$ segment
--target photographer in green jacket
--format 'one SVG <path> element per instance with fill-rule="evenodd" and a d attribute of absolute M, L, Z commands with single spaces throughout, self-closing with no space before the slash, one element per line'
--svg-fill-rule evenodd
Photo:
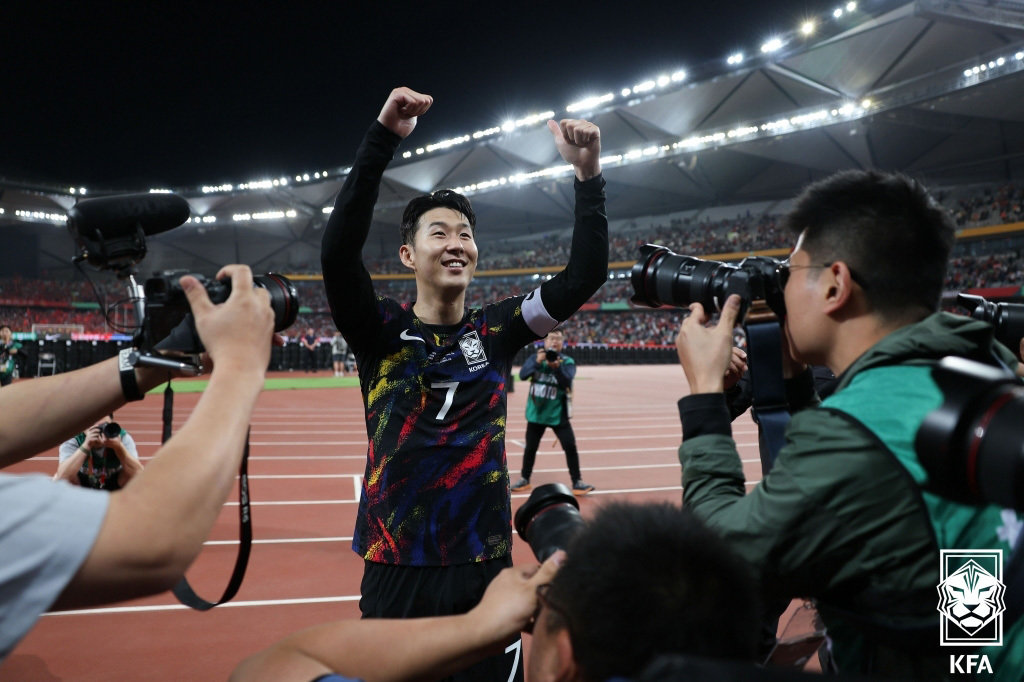
<path fill-rule="evenodd" d="M 685 436 L 679 454 L 683 472 L 684 504 L 721 534 L 758 572 L 768 598 L 813 597 L 828 627 L 840 670 L 905 679 L 941 679 L 951 675 L 950 653 L 962 650 L 939 647 L 938 587 L 941 549 L 1002 549 L 1006 564 L 1022 525 L 1020 514 L 993 506 L 975 507 L 956 503 L 924 491 L 926 475 L 914 451 L 914 438 L 923 419 L 944 401 L 930 368 L 950 354 L 1016 367 L 1014 355 L 994 341 L 988 323 L 937 312 L 955 229 L 950 219 L 919 184 L 900 175 L 849 170 L 807 187 L 786 219 L 797 245 L 778 271 L 787 313 L 782 323 L 784 348 L 790 357 L 783 361 L 792 416 L 775 467 L 748 493 L 731 430 L 722 386 L 740 302 L 735 295 L 727 301 L 717 326 L 705 327 L 710 313 L 694 303 L 678 334 L 677 350 L 692 393 L 678 402 Z M 989 656 L 996 676 L 1014 680 L 1024 666 L 1024 622 L 1004 623 L 1004 646 L 968 651 Z M 807 365 L 826 365 L 839 377 L 835 393 L 819 405 Z"/>

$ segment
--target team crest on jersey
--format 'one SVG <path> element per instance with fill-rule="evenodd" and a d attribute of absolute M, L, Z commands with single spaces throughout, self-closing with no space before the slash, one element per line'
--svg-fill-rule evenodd
<path fill-rule="evenodd" d="M 472 366 L 480 363 L 487 362 L 487 358 L 481 341 L 477 333 L 473 331 L 459 339 L 459 344 L 468 365 Z"/>

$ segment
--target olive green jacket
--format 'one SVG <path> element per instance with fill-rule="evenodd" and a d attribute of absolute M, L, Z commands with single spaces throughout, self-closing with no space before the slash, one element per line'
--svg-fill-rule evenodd
<path fill-rule="evenodd" d="M 748 492 L 734 441 L 720 423 L 728 418 L 723 397 L 717 416 L 712 405 L 718 394 L 691 396 L 679 401 L 685 439 L 678 453 L 683 470 L 684 504 L 726 537 L 758 573 L 767 597 L 814 597 L 833 639 L 836 657 L 843 670 L 879 673 L 895 678 L 947 676 L 951 649 L 938 647 L 939 549 L 1001 547 L 1007 564 L 1010 546 L 1001 536 L 1012 532 L 1020 517 L 996 508 L 963 506 L 921 491 L 926 477 L 914 453 L 913 441 L 922 419 L 942 403 L 942 394 L 929 375 L 931 366 L 944 356 L 990 357 L 994 351 L 1006 362 L 1016 362 L 1006 349 L 993 342 L 989 325 L 968 318 L 940 313 L 891 334 L 869 349 L 841 376 L 835 394 L 819 406 L 796 412 L 786 430 L 786 441 L 770 473 Z M 1024 624 L 1005 625 L 1004 648 L 988 651 L 997 673 L 1019 671 L 1024 663 Z M 803 402 L 814 406 L 813 395 Z"/>

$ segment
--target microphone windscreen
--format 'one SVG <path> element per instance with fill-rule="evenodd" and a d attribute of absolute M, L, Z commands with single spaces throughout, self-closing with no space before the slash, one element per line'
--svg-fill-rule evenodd
<path fill-rule="evenodd" d="M 152 235 L 175 228 L 185 222 L 190 217 L 190 207 L 185 199 L 175 194 L 161 193 L 140 193 L 99 197 L 81 200 L 68 211 L 69 226 L 85 238 L 96 239 L 99 231 L 108 238 L 134 233 L 137 226 L 141 226 L 145 235 Z"/>

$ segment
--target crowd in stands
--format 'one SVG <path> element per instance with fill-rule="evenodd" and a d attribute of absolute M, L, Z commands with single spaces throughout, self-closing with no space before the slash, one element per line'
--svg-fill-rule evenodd
<path fill-rule="evenodd" d="M 679 253 L 704 257 L 786 247 L 789 238 L 779 228 L 776 215 L 745 215 L 714 221 L 679 218 L 641 228 L 632 224 L 610 234 L 610 263 L 635 262 L 643 243 L 661 244 Z M 30 330 L 33 324 L 81 325 L 86 333 L 112 333 L 102 311 L 71 308 L 71 303 L 94 303 L 97 295 L 88 282 L 0 277 L 0 320 L 16 330 Z M 568 257 L 568 231 L 546 235 L 530 242 L 514 241 L 486 245 L 478 270 L 481 274 L 467 292 L 467 305 L 475 307 L 508 296 L 523 294 L 537 287 L 550 273 L 486 276 L 487 271 L 520 268 L 539 268 L 563 265 Z M 581 311 L 565 324 L 570 343 L 672 343 L 673 313 L 640 310 L 636 311 Z M 974 254 L 953 252 L 946 289 L 950 290 L 1018 285 L 1024 282 L 1024 238 L 1011 240 L 1001 252 Z M 1023 221 L 1024 188 L 1009 184 L 963 192 L 940 192 L 940 197 L 962 226 Z M 294 280 L 302 308 L 311 312 L 301 314 L 294 329 L 313 328 L 320 337 L 329 337 L 335 332 L 321 280 Z M 626 302 L 633 295 L 632 282 L 619 271 L 589 301 L 598 304 Z M 377 292 L 403 301 L 416 297 L 412 279 L 376 279 Z M 368 269 L 377 276 L 405 272 L 396 255 L 366 260 Z M 123 283 L 99 280 L 95 287 L 108 306 L 125 298 Z"/>
<path fill-rule="evenodd" d="M 994 188 L 987 187 L 966 197 L 958 197 L 942 202 L 952 211 L 958 227 L 994 224 L 1003 224 L 1024 221 L 1024 187 L 1018 187 L 1011 183 Z"/>

